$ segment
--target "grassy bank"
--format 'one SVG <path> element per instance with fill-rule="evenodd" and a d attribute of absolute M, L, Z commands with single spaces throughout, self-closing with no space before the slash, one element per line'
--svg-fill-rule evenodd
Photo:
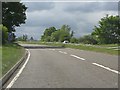
<path fill-rule="evenodd" d="M 24 55 L 25 51 L 24 49 L 16 44 L 11 44 L 9 45 L 3 45 L 2 48 L 2 76 L 9 70 L 10 70 L 11 67 L 15 65 L 18 60 Z"/>
<path fill-rule="evenodd" d="M 70 48 L 84 50 L 91 51 L 103 53 L 114 55 L 118 55 L 118 52 L 120 55 L 120 50 L 116 50 L 113 48 L 110 47 L 119 47 L 115 44 L 116 45 L 111 44 L 113 45 L 108 44 L 110 45 L 89 45 L 81 44 L 77 45 L 73 44 L 66 44 L 52 43 L 41 43 L 43 44 L 55 46 L 62 46 L 63 47 L 64 46 L 66 48 Z"/>
<path fill-rule="evenodd" d="M 65 47 L 73 48 L 78 49 L 84 50 L 97 52 L 109 54 L 114 55 L 118 55 L 118 51 L 120 52 L 120 50 L 115 50 L 110 48 L 105 48 L 93 46 L 89 46 L 81 45 L 75 45 L 77 46 L 73 45 L 66 44 Z M 98 45 L 97 44 L 97 46 L 98 46 Z"/>
<path fill-rule="evenodd" d="M 114 55 L 118 55 L 118 51 L 120 55 L 120 50 L 115 50 L 117 46 L 118 48 L 118 45 L 116 44 L 111 44 L 97 45 L 93 45 L 79 44 L 66 44 L 58 43 L 54 43 L 40 42 L 20 42 L 26 44 L 26 43 L 29 44 L 40 44 L 44 45 L 57 46 L 61 46 L 67 48 L 71 48 L 83 50 L 91 51 L 103 53 Z"/>

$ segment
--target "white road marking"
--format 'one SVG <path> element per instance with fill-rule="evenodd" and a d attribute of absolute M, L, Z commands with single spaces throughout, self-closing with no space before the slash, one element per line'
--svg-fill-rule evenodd
<path fill-rule="evenodd" d="M 30 53 L 28 49 L 25 49 L 28 51 L 28 55 L 27 59 L 22 67 L 16 75 L 9 84 L 6 88 L 11 88 L 20 75 L 24 69 L 28 62 L 30 57 Z"/>
<path fill-rule="evenodd" d="M 75 55 L 70 54 L 72 55 L 71 56 L 81 60 L 86 60 L 83 58 L 79 57 Z"/>
<path fill-rule="evenodd" d="M 116 73 L 116 74 L 120 74 L 120 72 L 112 69 L 108 67 L 95 63 L 92 63 L 92 64 L 100 67 L 110 71 Z"/>
<path fill-rule="evenodd" d="M 59 51 L 60 53 L 67 54 L 67 52 Z"/>
<path fill-rule="evenodd" d="M 55 51 L 55 49 L 48 49 L 51 50 Z"/>

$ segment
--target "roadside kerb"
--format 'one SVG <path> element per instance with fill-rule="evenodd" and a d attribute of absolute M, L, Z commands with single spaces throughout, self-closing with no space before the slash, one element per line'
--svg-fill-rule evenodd
<path fill-rule="evenodd" d="M 28 55 L 28 52 L 27 49 L 23 57 L 10 69 L 0 80 L 0 90 L 2 89 L 2 85 L 3 87 L 4 85 L 9 79 L 13 74 L 19 67 L 26 59 Z"/>

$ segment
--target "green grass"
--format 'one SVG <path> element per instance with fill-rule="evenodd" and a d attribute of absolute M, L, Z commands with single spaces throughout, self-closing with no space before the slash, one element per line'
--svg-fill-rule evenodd
<path fill-rule="evenodd" d="M 65 47 L 71 48 L 84 50 L 91 51 L 104 53 L 114 55 L 118 55 L 118 51 L 120 52 L 120 50 L 115 50 L 106 48 L 100 48 L 91 46 L 79 45 L 74 46 L 76 45 L 74 45 L 66 44 Z"/>
<path fill-rule="evenodd" d="M 68 44 L 56 43 L 52 42 L 54 43 L 40 42 L 23 42 L 21 43 L 35 44 L 49 45 L 52 46 L 59 46 L 67 48 L 71 48 L 83 50 L 91 51 L 103 53 L 114 55 L 116 55 L 120 54 L 120 50 L 115 50 L 111 48 L 108 47 L 118 47 L 118 44 L 110 44 L 96 45 L 91 45 L 91 46 L 83 44 L 78 45 L 72 44 Z"/>
<path fill-rule="evenodd" d="M 95 46 L 107 47 L 117 47 L 119 45 L 117 44 L 103 44 L 101 45 L 97 45 Z"/>
<path fill-rule="evenodd" d="M 0 77 L 2 77 L 2 47 L 0 47 Z"/>
<path fill-rule="evenodd" d="M 20 58 L 24 55 L 25 51 L 24 49 L 16 44 L 12 44 L 8 45 L 3 45 L 2 48 L 2 77 L 6 72 L 7 74 L 7 71 L 11 69 L 17 62 L 19 59 L 20 61 Z"/>
<path fill-rule="evenodd" d="M 40 44 L 44 45 L 57 46 L 68 48 L 71 48 L 83 50 L 91 51 L 103 53 L 114 55 L 116 55 L 120 54 L 120 50 L 115 50 L 111 48 L 107 48 L 110 47 L 118 47 L 118 45 L 116 44 L 109 44 L 97 45 L 93 45 L 89 46 L 88 44 L 88 46 L 84 44 L 77 45 L 73 44 L 65 44 L 53 42 L 54 43 L 41 42 L 37 41 L 39 42 L 34 41 L 36 42 L 21 42 L 19 43 L 30 44 Z"/>

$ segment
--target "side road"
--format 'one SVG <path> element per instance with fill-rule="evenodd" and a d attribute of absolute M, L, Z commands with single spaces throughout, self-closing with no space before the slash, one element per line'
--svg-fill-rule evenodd
<path fill-rule="evenodd" d="M 20 66 L 22 64 L 26 61 L 26 59 L 28 56 L 28 50 L 26 50 L 26 51 L 22 58 L 9 70 L 0 80 L 0 89 L 4 88 L 2 87 L 6 88 L 4 86 L 6 83 L 14 73 Z"/>

